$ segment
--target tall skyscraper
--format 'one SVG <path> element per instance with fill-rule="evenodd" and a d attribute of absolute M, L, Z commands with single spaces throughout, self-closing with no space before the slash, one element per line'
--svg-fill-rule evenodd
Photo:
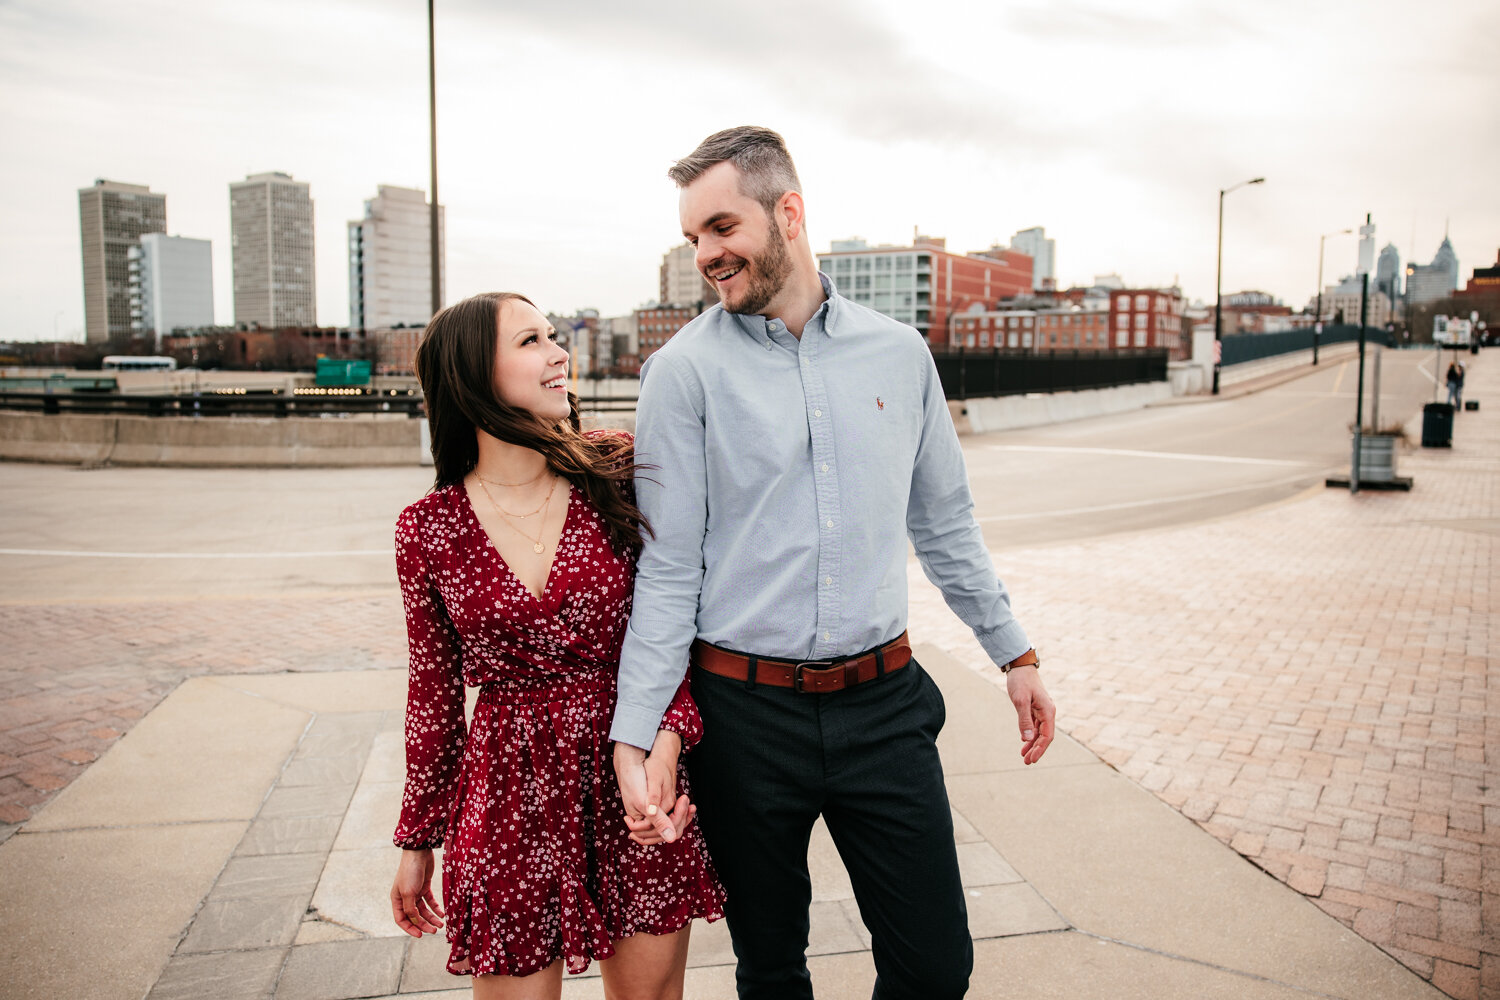
<path fill-rule="evenodd" d="M 1429 265 L 1409 264 L 1407 270 L 1407 293 L 1409 305 L 1419 305 L 1450 297 L 1457 288 L 1459 280 L 1459 263 L 1450 241 L 1446 235 L 1432 261 Z"/>
<path fill-rule="evenodd" d="M 190 329 L 214 325 L 211 241 L 153 233 L 142 236 L 140 245 L 129 250 L 129 275 L 133 335 L 152 338 L 159 349 L 162 337 L 177 329 Z"/>
<path fill-rule="evenodd" d="M 1033 257 L 1033 290 L 1046 287 L 1055 287 L 1056 278 L 1055 255 L 1055 240 L 1046 237 L 1044 227 L 1037 226 L 1019 231 L 1011 237 L 1010 248 Z"/>
<path fill-rule="evenodd" d="M 376 197 L 364 202 L 364 219 L 348 222 L 350 327 L 354 329 L 375 329 L 426 324 L 433 314 L 431 288 L 430 206 L 423 190 L 379 184 Z M 443 208 L 439 205 L 439 301 L 445 300 L 445 218 Z"/>
<path fill-rule="evenodd" d="M 665 305 L 692 305 L 701 302 L 707 307 L 718 303 L 719 297 L 717 292 L 698 271 L 695 262 L 695 248 L 686 242 L 671 249 L 664 254 L 660 270 L 659 302 Z"/>
<path fill-rule="evenodd" d="M 1380 252 L 1376 266 L 1373 288 L 1387 295 L 1392 302 L 1397 301 L 1401 293 L 1401 263 L 1398 249 L 1392 244 L 1387 244 Z"/>
<path fill-rule="evenodd" d="M 131 248 L 138 246 L 141 236 L 148 233 L 164 233 L 166 229 L 166 195 L 151 192 L 148 186 L 125 184 L 99 179 L 92 187 L 79 189 L 86 343 L 125 342 L 131 335 L 131 321 L 128 254 Z"/>
<path fill-rule="evenodd" d="M 254 175 L 230 184 L 234 308 L 235 323 L 255 323 L 267 328 L 316 326 L 313 211 L 308 182 L 295 181 L 288 173 L 270 172 Z"/>

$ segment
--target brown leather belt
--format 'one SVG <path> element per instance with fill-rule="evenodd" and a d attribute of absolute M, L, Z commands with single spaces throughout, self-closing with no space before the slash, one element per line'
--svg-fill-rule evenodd
<path fill-rule="evenodd" d="M 819 661 L 800 661 L 759 657 L 726 650 L 695 639 L 689 656 L 693 665 L 716 675 L 736 680 L 792 689 L 800 693 L 830 693 L 840 691 L 899 670 L 910 662 L 912 654 L 907 634 L 903 634 L 877 648 L 853 657 Z"/>

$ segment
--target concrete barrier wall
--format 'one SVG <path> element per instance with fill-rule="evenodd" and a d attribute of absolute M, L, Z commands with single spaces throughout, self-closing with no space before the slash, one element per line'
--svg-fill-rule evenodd
<path fill-rule="evenodd" d="M 989 398 L 972 398 L 965 402 L 949 401 L 949 409 L 960 434 L 977 434 L 1001 430 L 1038 426 L 1134 410 L 1172 396 L 1172 387 L 1167 381 L 1071 392 L 1041 393 Z"/>
<path fill-rule="evenodd" d="M 200 466 L 365 466 L 418 464 L 423 455 L 420 431 L 423 421 L 404 417 L 312 418 L 244 418 L 206 419 L 0 412 L 0 459 L 26 461 L 89 464 Z"/>

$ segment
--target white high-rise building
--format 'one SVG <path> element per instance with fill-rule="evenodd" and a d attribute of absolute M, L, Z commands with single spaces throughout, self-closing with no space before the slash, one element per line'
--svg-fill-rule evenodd
<path fill-rule="evenodd" d="M 660 271 L 659 301 L 663 304 L 689 306 L 701 302 L 706 307 L 719 303 L 718 291 L 698 272 L 695 261 L 695 248 L 686 242 L 670 249 L 664 256 Z"/>
<path fill-rule="evenodd" d="M 129 270 L 132 329 L 136 335 L 153 337 L 159 349 L 162 337 L 177 329 L 212 326 L 214 322 L 211 241 L 152 233 L 141 236 L 140 245 L 129 249 Z"/>
<path fill-rule="evenodd" d="M 1044 227 L 1037 226 L 1019 231 L 1011 237 L 1010 248 L 1033 257 L 1033 290 L 1046 287 L 1055 287 L 1056 279 L 1055 252 L 1055 240 L 1046 237 Z"/>
<path fill-rule="evenodd" d="M 431 289 L 431 208 L 423 190 L 379 184 L 376 197 L 365 202 L 364 218 L 348 222 L 350 328 L 355 329 L 379 329 L 397 326 L 424 326 L 433 316 Z M 439 299 L 444 302 L 446 285 L 444 209 L 439 205 L 438 233 L 439 247 Z"/>
<path fill-rule="evenodd" d="M 234 309 L 234 322 L 271 327 L 316 327 L 316 299 L 314 257 L 313 204 L 308 183 L 296 181 L 287 173 L 269 171 L 230 184 Z"/>
<path fill-rule="evenodd" d="M 166 231 L 166 195 L 151 192 L 148 186 L 126 184 L 100 179 L 91 187 L 79 190 L 86 343 L 124 342 L 132 333 L 129 278 L 129 251 L 138 246 L 142 234 Z"/>

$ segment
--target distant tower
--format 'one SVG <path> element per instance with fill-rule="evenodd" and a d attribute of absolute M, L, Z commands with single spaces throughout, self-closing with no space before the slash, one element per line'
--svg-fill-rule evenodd
<path fill-rule="evenodd" d="M 1410 265 L 1407 270 L 1407 299 L 1413 306 L 1448 298 L 1457 289 L 1459 277 L 1459 263 L 1449 239 L 1445 236 L 1430 265 Z"/>
<path fill-rule="evenodd" d="M 151 338 L 159 351 L 162 337 L 178 329 L 195 329 L 214 325 L 211 241 L 152 233 L 142 236 L 139 246 L 130 249 L 130 287 L 133 331 L 136 335 Z"/>
<path fill-rule="evenodd" d="M 686 306 L 703 303 L 705 307 L 718 303 L 719 299 L 717 291 L 697 270 L 694 247 L 688 243 L 683 243 L 666 252 L 660 268 L 659 301 L 664 305 L 681 305 Z"/>
<path fill-rule="evenodd" d="M 1400 298 L 1401 292 L 1401 262 L 1398 250 L 1393 243 L 1389 243 L 1380 251 L 1375 271 L 1374 290 L 1385 293 L 1393 302 Z"/>
<path fill-rule="evenodd" d="M 308 183 L 295 181 L 288 173 L 272 172 L 253 175 L 230 185 L 234 307 L 234 322 L 273 327 L 316 327 L 313 216 L 313 204 Z"/>
<path fill-rule="evenodd" d="M 1011 237 L 1010 247 L 1033 258 L 1033 289 L 1041 289 L 1045 287 L 1055 287 L 1056 276 L 1055 257 L 1055 240 L 1046 238 L 1044 227 L 1039 226 L 1019 231 Z"/>
<path fill-rule="evenodd" d="M 364 218 L 348 222 L 350 327 L 356 329 L 382 329 L 401 324 L 423 327 L 432 316 L 430 237 L 430 207 L 423 190 L 379 184 L 376 197 L 365 202 Z M 441 205 L 439 209 L 439 301 L 445 300 L 445 220 Z"/>
<path fill-rule="evenodd" d="M 132 334 L 129 279 L 129 251 L 140 244 L 141 236 L 148 233 L 164 233 L 166 229 L 166 195 L 151 192 L 148 186 L 125 184 L 100 179 L 91 187 L 79 190 L 86 342 L 92 344 L 126 342 Z"/>

